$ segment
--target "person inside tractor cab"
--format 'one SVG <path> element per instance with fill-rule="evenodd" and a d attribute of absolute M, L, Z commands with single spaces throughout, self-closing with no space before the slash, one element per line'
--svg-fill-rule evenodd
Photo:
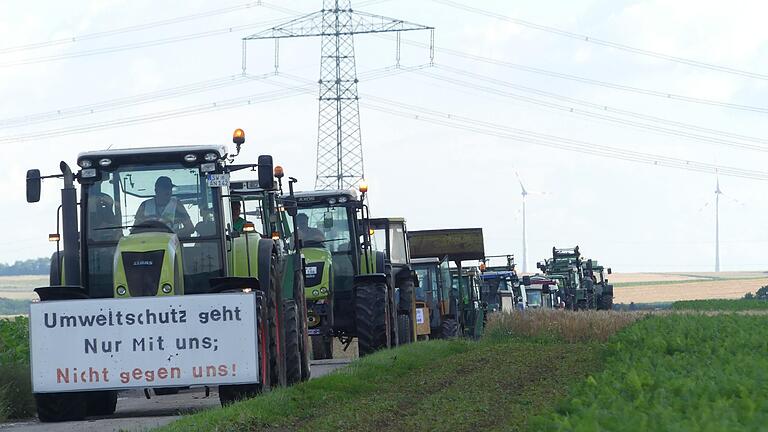
<path fill-rule="evenodd" d="M 172 190 L 174 186 L 170 178 L 166 176 L 159 176 L 155 183 L 155 197 L 148 199 L 141 204 L 136 212 L 135 225 L 139 225 L 145 222 L 153 220 L 161 221 L 178 234 L 179 236 L 186 237 L 190 236 L 195 230 L 194 226 L 189 215 L 182 204 L 177 198 L 172 196 Z"/>
<path fill-rule="evenodd" d="M 91 239 L 97 241 L 106 241 L 115 240 L 119 238 L 121 234 L 120 219 L 114 214 L 114 201 L 111 196 L 101 192 L 91 193 L 88 200 L 90 235 Z"/>
<path fill-rule="evenodd" d="M 316 228 L 309 227 L 309 216 L 303 213 L 299 213 L 296 217 L 297 230 L 302 241 L 308 244 L 321 244 L 325 241 L 325 237 L 322 231 Z"/>
<path fill-rule="evenodd" d="M 239 233 L 243 233 L 243 228 L 246 222 L 246 221 L 241 215 L 242 203 L 239 201 L 231 201 L 231 207 L 233 223 L 233 230 Z"/>

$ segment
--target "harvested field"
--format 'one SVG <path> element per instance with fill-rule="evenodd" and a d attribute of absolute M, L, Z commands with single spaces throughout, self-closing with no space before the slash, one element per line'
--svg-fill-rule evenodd
<path fill-rule="evenodd" d="M 29 300 L 38 299 L 38 295 L 33 292 L 34 288 L 47 285 L 48 283 L 48 276 L 40 275 L 32 275 L 30 276 L 0 276 L 0 298 L 19 300 Z"/>
<path fill-rule="evenodd" d="M 619 303 L 633 303 L 671 302 L 681 300 L 712 299 L 735 299 L 743 297 L 748 292 L 753 292 L 763 286 L 768 285 L 768 277 L 759 279 L 731 280 L 704 281 L 692 283 L 668 284 L 616 287 L 614 289 L 614 302 Z"/>

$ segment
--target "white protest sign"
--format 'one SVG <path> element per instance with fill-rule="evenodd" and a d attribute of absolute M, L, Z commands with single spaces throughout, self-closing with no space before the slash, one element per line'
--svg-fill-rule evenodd
<path fill-rule="evenodd" d="M 229 293 L 225 294 L 56 301 L 33 303 L 30 308 L 30 342 L 33 392 L 54 392 L 141 387 L 185 386 L 249 383 L 259 382 L 259 370 L 255 294 Z"/>
<path fill-rule="evenodd" d="M 425 321 L 424 316 L 424 310 L 421 308 L 417 308 L 416 311 L 416 323 L 419 324 L 424 324 Z"/>

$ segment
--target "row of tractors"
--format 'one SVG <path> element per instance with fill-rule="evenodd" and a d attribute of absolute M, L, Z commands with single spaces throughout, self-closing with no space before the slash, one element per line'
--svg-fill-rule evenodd
<path fill-rule="evenodd" d="M 613 306 L 613 287 L 605 276 L 611 274 L 611 269 L 603 267 L 595 260 L 583 258 L 578 246 L 573 248 L 561 249 L 553 247 L 552 257 L 536 264 L 541 273 L 517 277 L 513 255 L 507 255 L 496 257 L 487 256 L 480 265 L 482 284 L 481 298 L 489 312 L 533 308 L 578 310 L 611 310 Z M 489 258 L 506 258 L 506 265 L 490 267 L 486 263 Z"/>
<path fill-rule="evenodd" d="M 233 134 L 234 153 L 223 146 L 161 147 L 95 151 L 78 154 L 76 170 L 61 161 L 58 172 L 47 175 L 36 169 L 27 171 L 27 202 L 40 202 L 43 179 L 58 179 L 62 185 L 56 232 L 49 237 L 57 246 L 51 259 L 50 285 L 36 289 L 42 303 L 56 301 L 75 312 L 84 300 L 103 302 L 104 311 L 125 300 L 201 295 L 250 295 L 255 303 L 254 333 L 241 336 L 257 341 L 258 375 L 248 382 L 223 383 L 199 381 L 198 385 L 218 387 L 219 400 L 224 404 L 310 379 L 312 360 L 332 359 L 356 340 L 359 356 L 429 338 L 480 337 L 489 313 L 523 307 L 610 308 L 612 290 L 603 277 L 603 268 L 593 261 L 582 260 L 578 250 L 555 250 L 552 258 L 539 266 L 545 274 L 518 278 L 511 255 L 504 266 L 489 267 L 481 229 L 445 229 L 408 232 L 404 218 L 372 218 L 369 213 L 366 184 L 360 184 L 358 190 L 294 191 L 297 178 L 287 176 L 269 155 L 260 155 L 255 163 L 236 163 L 246 136 L 240 128 Z M 40 421 L 75 420 L 94 415 L 110 415 L 115 411 L 120 384 L 106 388 L 61 392 L 35 391 Z M 179 388 L 161 384 L 152 388 L 156 395 L 178 392 Z"/>

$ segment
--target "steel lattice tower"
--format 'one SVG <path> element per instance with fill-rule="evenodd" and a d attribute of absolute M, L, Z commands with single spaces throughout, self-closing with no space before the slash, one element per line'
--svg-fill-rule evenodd
<path fill-rule="evenodd" d="M 355 187 L 364 177 L 363 151 L 360 122 L 354 42 L 354 34 L 393 32 L 433 29 L 429 27 L 382 16 L 352 10 L 351 0 L 323 0 L 323 10 L 293 20 L 247 37 L 243 41 L 258 39 L 274 39 L 316 36 L 321 36 L 321 58 L 319 88 L 319 109 L 315 189 L 344 189 Z"/>

